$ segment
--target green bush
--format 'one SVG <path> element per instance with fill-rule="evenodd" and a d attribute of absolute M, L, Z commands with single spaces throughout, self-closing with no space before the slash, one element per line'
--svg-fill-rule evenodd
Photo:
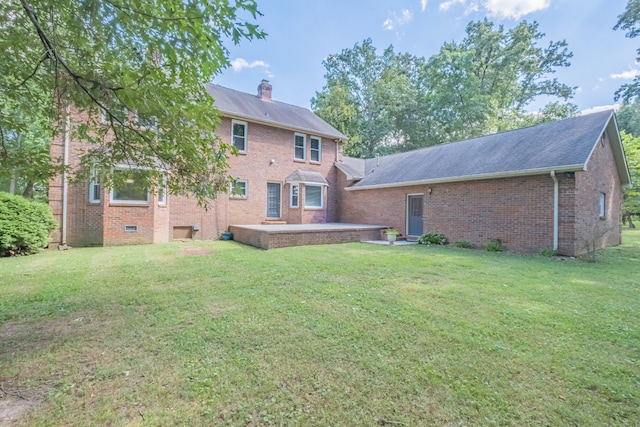
<path fill-rule="evenodd" d="M 461 240 L 463 241 L 458 241 L 454 242 L 454 246 L 458 248 L 464 248 L 471 249 L 475 248 L 475 246 L 472 242 Z"/>
<path fill-rule="evenodd" d="M 557 251 L 549 248 L 543 248 L 538 251 L 538 253 L 539 255 L 545 257 L 552 257 L 557 255 L 558 254 Z"/>
<path fill-rule="evenodd" d="M 419 238 L 418 242 L 421 244 L 428 244 L 443 245 L 447 244 L 447 239 L 442 233 L 432 232 L 424 234 Z"/>
<path fill-rule="evenodd" d="M 501 252 L 505 250 L 506 250 L 506 248 L 503 243 L 500 239 L 494 239 L 485 245 L 485 249 L 490 252 Z"/>
<path fill-rule="evenodd" d="M 51 232 L 56 228 L 57 224 L 48 205 L 31 201 L 20 196 L 12 195 L 8 193 L 0 192 L 0 256 L 7 256 L 36 253 L 48 245 Z"/>

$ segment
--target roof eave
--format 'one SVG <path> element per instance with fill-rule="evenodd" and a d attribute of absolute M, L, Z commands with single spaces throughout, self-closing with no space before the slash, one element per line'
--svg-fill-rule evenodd
<path fill-rule="evenodd" d="M 252 116 L 244 115 L 228 111 L 218 108 L 218 110 L 222 116 L 234 119 L 239 119 L 282 129 L 290 130 L 298 132 L 307 133 L 314 136 L 318 136 L 328 138 L 337 141 L 344 141 L 348 139 L 345 135 L 328 134 L 323 132 L 320 132 L 316 129 L 311 129 L 293 126 L 274 121 L 265 120 Z"/>
<path fill-rule="evenodd" d="M 549 173 L 553 171 L 557 173 L 582 171 L 586 170 L 584 164 L 577 164 L 548 168 L 532 169 L 526 170 L 474 175 L 450 177 L 422 180 L 401 182 L 369 185 L 358 185 L 351 187 L 346 187 L 345 190 L 350 191 L 402 187 L 418 185 L 424 185 L 456 182 L 473 181 L 491 179 L 507 178 L 536 175 L 541 175 Z"/>

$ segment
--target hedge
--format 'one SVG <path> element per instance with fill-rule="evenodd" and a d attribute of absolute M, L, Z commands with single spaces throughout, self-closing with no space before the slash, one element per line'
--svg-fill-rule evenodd
<path fill-rule="evenodd" d="M 31 201 L 23 197 L 3 192 L 0 192 L 0 256 L 26 255 L 36 253 L 47 246 L 50 240 L 50 234 L 58 226 L 48 205 Z"/>

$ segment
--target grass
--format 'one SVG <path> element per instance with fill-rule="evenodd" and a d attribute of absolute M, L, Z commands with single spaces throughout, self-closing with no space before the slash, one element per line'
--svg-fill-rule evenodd
<path fill-rule="evenodd" d="M 78 249 L 0 260 L 0 397 L 34 403 L 11 425 L 406 425 L 640 425 L 640 231 L 624 231 L 625 245 L 600 252 L 597 264 L 420 245 L 398 246 L 351 244 L 261 251 L 231 242 L 201 242 L 129 247 Z"/>

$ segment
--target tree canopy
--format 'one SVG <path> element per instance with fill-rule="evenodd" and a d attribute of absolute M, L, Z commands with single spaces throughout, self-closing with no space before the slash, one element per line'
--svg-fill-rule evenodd
<path fill-rule="evenodd" d="M 228 53 L 224 44 L 265 37 L 265 33 L 253 22 L 260 14 L 254 0 L 150 0 L 131 2 L 119 0 L 9 0 L 0 3 L 0 15 L 7 20 L 0 25 L 0 44 L 3 52 L 0 61 L 0 170 L 21 174 L 17 168 L 26 152 L 24 147 L 39 147 L 51 137 L 51 132 L 61 132 L 65 126 L 64 113 L 70 108 L 88 119 L 72 123 L 73 137 L 85 141 L 88 147 L 83 158 L 83 165 L 99 167 L 108 183 L 114 178 L 110 173 L 117 165 L 126 164 L 149 169 L 147 184 L 152 187 L 160 184 L 164 174 L 169 175 L 168 186 L 171 192 L 187 191 L 196 194 L 202 202 L 227 184 L 226 159 L 233 148 L 218 141 L 213 132 L 218 120 L 212 100 L 206 93 L 203 85 L 228 64 Z M 57 171 L 45 162 L 38 169 L 41 176 L 49 176 Z M 74 171 L 79 178 L 87 173 L 88 167 Z"/>
<path fill-rule="evenodd" d="M 618 16 L 618 21 L 613 30 L 621 29 L 626 31 L 626 37 L 630 38 L 634 38 L 640 35 L 640 0 L 629 0 L 624 13 Z M 626 104 L 637 98 L 640 93 L 640 76 L 636 76 L 632 83 L 625 84 L 615 92 L 615 99 L 617 100 L 622 99 Z M 635 61 L 640 61 L 640 47 L 637 51 L 638 55 Z"/>
<path fill-rule="evenodd" d="M 569 66 L 571 55 L 565 41 L 551 42 L 545 47 L 538 46 L 545 35 L 539 31 L 538 24 L 524 21 L 508 31 L 486 20 L 468 23 L 463 41 L 445 43 L 437 54 L 428 59 L 395 52 L 391 45 L 379 56 L 370 38 L 324 61 L 326 85 L 311 101 L 314 111 L 349 137 L 350 141 L 345 147 L 346 154 L 363 157 L 417 148 L 514 128 L 547 120 L 568 117 L 577 114 L 577 106 L 566 102 L 574 93 L 574 89 L 551 76 L 559 68 Z M 525 108 L 541 97 L 556 99 L 535 115 L 526 112 Z"/>

